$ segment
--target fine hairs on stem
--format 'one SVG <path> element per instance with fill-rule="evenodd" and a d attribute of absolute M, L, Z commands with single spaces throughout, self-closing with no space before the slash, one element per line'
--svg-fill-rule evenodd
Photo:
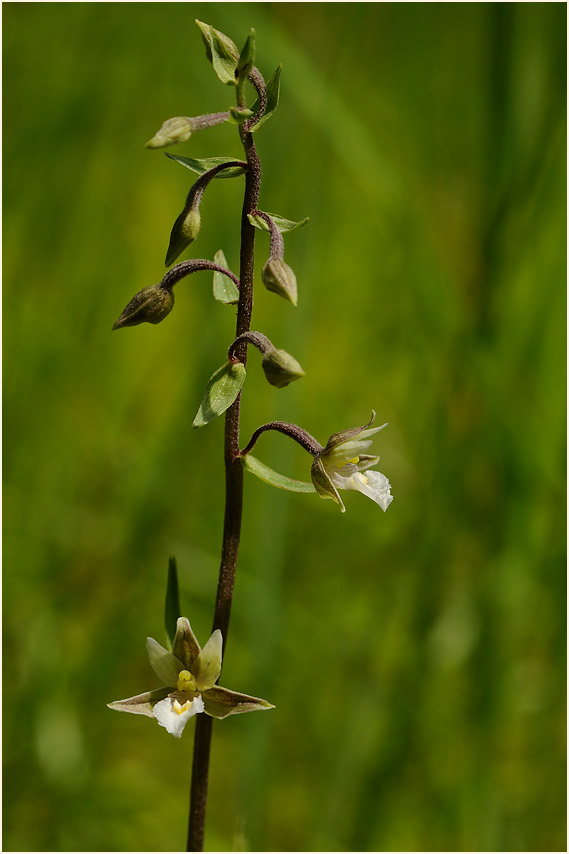
<path fill-rule="evenodd" d="M 256 230 L 265 231 L 267 257 L 260 276 L 267 290 L 297 305 L 297 276 L 284 260 L 284 234 L 305 225 L 308 219 L 297 222 L 259 210 L 261 167 L 254 140 L 257 133 L 278 107 L 281 65 L 266 83 L 255 63 L 255 33 L 252 29 L 241 52 L 230 38 L 206 23 L 196 21 L 204 42 L 207 57 L 221 82 L 235 88 L 236 104 L 224 110 L 198 117 L 179 116 L 167 120 L 146 146 L 152 150 L 188 141 L 194 133 L 227 122 L 237 126 L 244 159 L 227 156 L 201 160 L 168 155 L 199 175 L 188 192 L 184 208 L 174 222 L 166 256 L 168 267 L 197 239 L 202 224 L 199 209 L 202 197 L 219 179 L 245 177 L 241 214 L 239 277 L 231 271 L 221 249 L 212 260 L 188 259 L 170 268 L 159 283 L 146 286 L 131 299 L 112 328 L 162 322 L 174 307 L 174 286 L 192 273 L 214 272 L 213 297 L 222 304 L 237 306 L 235 337 L 227 346 L 227 362 L 216 370 L 208 382 L 192 427 L 202 427 L 224 414 L 225 509 L 220 564 L 211 636 L 202 648 L 180 608 L 176 559 L 169 560 L 165 615 L 167 649 L 148 637 L 147 648 L 151 666 L 163 687 L 108 704 L 112 709 L 149 716 L 178 739 L 190 718 L 196 716 L 191 782 L 187 851 L 203 851 L 213 719 L 274 708 L 269 701 L 221 687 L 219 682 L 228 636 L 239 549 L 243 504 L 243 485 L 245 469 L 275 487 L 329 498 L 345 509 L 338 490 L 357 490 L 386 510 L 392 500 L 389 481 L 381 472 L 370 470 L 379 458 L 367 453 L 372 443 L 370 437 L 383 427 L 371 428 L 375 412 L 368 424 L 332 434 L 324 446 L 300 426 L 276 420 L 259 426 L 243 450 L 239 450 L 241 393 L 246 378 L 248 344 L 252 344 L 262 355 L 261 365 L 269 385 L 280 389 L 305 375 L 294 356 L 276 346 L 261 332 L 251 331 Z M 259 436 L 272 429 L 294 440 L 310 455 L 310 481 L 298 481 L 277 473 L 250 454 Z M 255 98 L 248 108 L 246 99 Z"/>

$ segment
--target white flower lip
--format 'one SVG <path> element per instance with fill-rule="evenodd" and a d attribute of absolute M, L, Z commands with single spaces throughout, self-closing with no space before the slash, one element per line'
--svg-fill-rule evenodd
<path fill-rule="evenodd" d="M 204 711 L 204 703 L 200 695 L 181 703 L 177 698 L 168 697 L 156 704 L 153 709 L 153 715 L 159 724 L 165 728 L 168 732 L 178 738 L 180 738 L 189 719 L 195 715 Z"/>

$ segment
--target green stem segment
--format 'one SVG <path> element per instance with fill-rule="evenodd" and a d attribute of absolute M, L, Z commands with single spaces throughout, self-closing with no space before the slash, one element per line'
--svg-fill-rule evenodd
<path fill-rule="evenodd" d="M 224 649 L 227 640 L 239 547 L 243 500 L 243 468 L 239 456 L 240 395 L 227 411 L 225 421 L 225 450 L 226 496 L 222 551 L 213 624 L 213 630 L 220 629 L 223 637 Z M 261 169 L 251 133 L 239 128 L 248 164 L 241 223 L 240 288 L 237 317 L 236 338 L 250 331 L 252 313 L 255 229 L 249 222 L 248 215 L 256 210 L 260 191 Z M 197 715 L 194 744 L 187 851 L 203 851 L 210 753 L 213 719 L 206 715 Z M 235 355 L 245 365 L 247 357 L 247 343 L 244 339 L 235 350 Z"/>

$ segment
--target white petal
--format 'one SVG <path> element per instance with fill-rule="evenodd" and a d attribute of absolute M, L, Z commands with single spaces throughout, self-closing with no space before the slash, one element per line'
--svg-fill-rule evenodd
<path fill-rule="evenodd" d="M 204 711 L 204 704 L 202 698 L 198 695 L 193 700 L 189 700 L 181 705 L 178 700 L 168 697 L 155 705 L 153 711 L 153 715 L 159 724 L 175 737 L 180 738 L 188 720 L 195 715 Z"/>
<path fill-rule="evenodd" d="M 155 640 L 149 637 L 147 640 L 147 650 L 149 657 L 150 663 L 154 671 L 163 684 L 169 687 L 176 687 L 179 672 L 184 669 L 183 664 L 171 653 L 163 647 Z"/>
<path fill-rule="evenodd" d="M 353 489 L 359 491 L 377 503 L 385 512 L 393 499 L 390 490 L 390 484 L 387 478 L 381 472 L 375 471 L 357 472 L 350 478 L 346 478 L 342 487 L 344 489 Z"/>

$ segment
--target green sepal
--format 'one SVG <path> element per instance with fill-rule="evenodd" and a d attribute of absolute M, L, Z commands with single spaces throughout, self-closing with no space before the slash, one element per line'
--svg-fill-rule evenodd
<path fill-rule="evenodd" d="M 184 617 L 180 617 L 177 622 L 176 633 L 173 643 L 173 653 L 179 661 L 181 661 L 185 669 L 191 670 L 194 662 L 201 650 L 201 648 L 194 634 L 188 619 Z"/>
<path fill-rule="evenodd" d="M 261 480 L 269 484 L 284 490 L 301 493 L 313 493 L 316 491 L 312 483 L 292 479 L 276 472 L 253 456 L 249 454 L 241 458 L 244 468 L 252 473 Z"/>
<path fill-rule="evenodd" d="M 246 713 L 252 711 L 273 709 L 276 707 L 265 700 L 240 693 L 216 685 L 202 694 L 205 713 L 214 718 L 222 719 L 234 714 Z"/>
<path fill-rule="evenodd" d="M 273 220 L 278 230 L 282 233 L 293 231 L 302 227 L 309 222 L 309 216 L 300 221 L 292 221 L 271 213 L 265 214 Z M 263 218 L 257 215 L 252 214 L 248 214 L 249 223 L 260 230 L 268 232 L 270 231 L 269 226 Z M 179 160 L 184 158 L 175 158 Z"/>
<path fill-rule="evenodd" d="M 240 54 L 237 69 L 237 73 L 239 81 L 245 80 L 253 67 L 254 67 L 256 54 L 256 45 L 255 30 L 251 29 L 250 33 Z"/>
<path fill-rule="evenodd" d="M 172 650 L 177 626 L 177 621 L 181 614 L 179 595 L 179 589 L 177 569 L 177 564 L 174 556 L 170 556 L 168 566 L 167 588 L 165 602 L 165 630 L 170 650 Z"/>
<path fill-rule="evenodd" d="M 196 19 L 196 23 L 201 32 L 206 50 L 206 55 L 219 79 L 227 85 L 237 85 L 236 71 L 239 58 L 239 50 L 233 41 L 224 34 L 211 26 Z"/>
<path fill-rule="evenodd" d="M 239 290 L 233 281 L 225 275 L 218 271 L 214 271 L 213 276 L 213 292 L 214 298 L 224 304 L 229 305 L 237 304 L 239 301 Z M 228 263 L 222 250 L 218 250 L 214 257 L 214 263 L 227 269 L 229 269 Z"/>
<path fill-rule="evenodd" d="M 223 640 L 221 631 L 219 629 L 214 631 L 194 661 L 192 668 L 192 673 L 195 679 L 198 691 L 202 692 L 213 687 L 220 675 L 222 663 Z"/>
<path fill-rule="evenodd" d="M 115 701 L 107 704 L 108 707 L 115 710 L 144 715 L 149 717 L 153 717 L 153 708 L 160 700 L 164 699 L 168 696 L 170 689 L 167 687 L 162 687 L 148 692 L 144 692 L 138 695 L 122 700 Z"/>
<path fill-rule="evenodd" d="M 246 373 L 245 366 L 240 362 L 228 362 L 213 374 L 207 384 L 203 399 L 192 425 L 196 428 L 206 425 L 222 414 L 231 406 L 238 396 L 245 379 Z"/>
<path fill-rule="evenodd" d="M 223 163 L 235 161 L 236 157 L 227 157 L 223 156 L 201 159 L 194 159 L 165 152 L 166 156 L 175 161 L 180 163 L 187 168 L 199 175 L 203 174 L 210 169 Z M 213 178 L 230 178 L 242 175 L 246 170 L 246 164 L 244 163 L 243 167 L 231 167 L 216 174 Z"/>
<path fill-rule="evenodd" d="M 265 111 L 259 119 L 249 130 L 253 132 L 259 129 L 271 116 L 276 110 L 278 105 L 280 92 L 280 79 L 282 68 L 282 63 L 276 69 L 266 86 L 267 101 Z M 255 115 L 260 108 L 260 103 L 258 98 L 251 108 Z"/>

